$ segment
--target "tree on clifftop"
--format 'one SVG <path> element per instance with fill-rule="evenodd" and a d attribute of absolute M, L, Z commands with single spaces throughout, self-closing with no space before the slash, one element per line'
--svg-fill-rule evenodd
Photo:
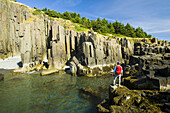
<path fill-rule="evenodd" d="M 108 23 L 108 22 L 104 17 L 102 20 L 99 18 L 96 19 L 98 20 L 90 20 L 85 17 L 83 17 L 81 18 L 80 14 L 75 13 L 71 13 L 67 11 L 63 13 L 62 14 L 56 11 L 45 8 L 43 9 L 42 10 L 43 12 L 51 17 L 54 17 L 67 19 L 72 21 L 72 22 L 81 24 L 81 27 L 88 28 L 90 29 L 91 27 L 95 32 L 104 33 L 119 34 L 130 37 L 137 37 L 142 38 L 147 37 L 149 38 L 153 36 L 147 34 L 147 33 L 143 31 L 143 29 L 139 27 L 136 29 L 132 27 L 128 22 L 125 27 L 123 23 L 117 21 L 112 23 Z M 36 10 L 32 13 L 37 14 L 41 13 L 41 9 L 40 11 L 39 9 L 35 8 Z"/>
<path fill-rule="evenodd" d="M 62 15 L 64 19 L 69 19 L 70 21 L 71 17 L 71 16 L 69 12 L 67 11 L 62 14 Z"/>
<path fill-rule="evenodd" d="M 115 33 L 115 30 L 111 22 L 108 24 L 108 27 L 109 31 L 108 32 L 112 34 Z"/>
<path fill-rule="evenodd" d="M 133 27 L 132 28 L 128 22 L 126 26 L 125 25 L 126 33 L 125 35 L 129 37 L 136 37 L 135 29 Z"/>
<path fill-rule="evenodd" d="M 143 29 L 139 27 L 134 31 L 136 32 L 136 36 L 142 38 L 146 37 L 146 35 L 143 30 Z"/>

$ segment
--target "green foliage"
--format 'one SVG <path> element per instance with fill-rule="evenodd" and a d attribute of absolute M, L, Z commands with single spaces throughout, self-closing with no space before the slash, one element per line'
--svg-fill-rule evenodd
<path fill-rule="evenodd" d="M 146 37 L 146 33 L 144 32 L 142 28 L 138 27 L 135 32 L 136 32 L 136 36 L 140 38 L 142 38 Z"/>
<path fill-rule="evenodd" d="M 111 22 L 107 25 L 108 29 L 108 33 L 112 33 L 111 34 L 115 33 L 115 29 L 112 24 Z"/>
<path fill-rule="evenodd" d="M 125 27 L 126 31 L 125 35 L 129 37 L 136 37 L 136 33 L 134 28 L 129 25 L 131 24 L 127 23 L 127 25 Z"/>
<path fill-rule="evenodd" d="M 42 11 L 47 11 L 47 8 L 43 8 L 45 9 L 42 9 Z"/>
<path fill-rule="evenodd" d="M 10 0 L 16 2 L 18 1 L 15 0 Z"/>
<path fill-rule="evenodd" d="M 43 11 L 43 12 L 51 17 L 58 18 L 62 18 L 70 20 L 74 23 L 82 24 L 80 25 L 84 28 L 92 29 L 91 28 L 96 32 L 101 33 L 108 33 L 121 36 L 135 37 L 144 38 L 151 38 L 152 36 L 147 34 L 147 33 L 143 31 L 143 29 L 139 27 L 137 29 L 133 28 L 128 22 L 126 26 L 120 22 L 117 21 L 112 23 L 108 23 L 108 22 L 104 17 L 102 20 L 99 18 L 96 19 L 98 20 L 91 20 L 91 21 L 85 17 L 83 17 L 81 18 L 80 14 L 75 13 L 71 13 L 67 11 L 63 13 L 62 14 L 56 11 L 45 8 L 41 10 Z M 36 8 L 35 7 L 36 11 L 35 10 L 34 14 L 38 14 L 41 12 Z M 77 26 L 77 29 L 80 30 L 79 26 Z"/>
<path fill-rule="evenodd" d="M 75 23 L 75 28 L 77 32 L 82 31 L 88 31 L 88 29 L 86 28 L 81 27 L 83 26 L 77 25 Z"/>
<path fill-rule="evenodd" d="M 41 14 L 41 10 L 40 9 L 36 9 L 33 13 L 33 15 L 40 15 Z"/>
<path fill-rule="evenodd" d="M 67 11 L 63 13 L 62 16 L 65 20 L 66 19 L 70 20 L 71 18 L 71 16 L 69 12 Z"/>
<path fill-rule="evenodd" d="M 125 35 L 113 33 L 113 35 L 120 37 L 127 37 Z"/>
<path fill-rule="evenodd" d="M 56 12 L 57 11 L 47 9 L 49 10 L 46 9 L 48 8 L 45 8 L 41 10 L 45 12 L 44 13 L 50 16 L 51 17 L 57 18 L 61 17 L 61 14 Z"/>

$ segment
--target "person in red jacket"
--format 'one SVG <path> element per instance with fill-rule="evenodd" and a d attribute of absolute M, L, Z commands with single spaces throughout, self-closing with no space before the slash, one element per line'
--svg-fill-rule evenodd
<path fill-rule="evenodd" d="M 119 81 L 118 86 L 121 86 L 121 76 L 123 76 L 123 70 L 121 65 L 120 67 L 120 63 L 121 62 L 117 61 L 117 67 L 116 65 L 113 71 L 112 75 L 114 75 L 113 84 L 113 86 L 116 86 L 116 81 L 117 77 L 119 77 Z"/>

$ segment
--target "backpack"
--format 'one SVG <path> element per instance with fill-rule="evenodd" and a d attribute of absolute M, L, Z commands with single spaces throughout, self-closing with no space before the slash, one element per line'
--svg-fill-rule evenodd
<path fill-rule="evenodd" d="M 116 72 L 114 72 L 118 75 L 120 75 L 122 70 L 122 67 L 118 65 L 117 67 L 116 65 Z"/>

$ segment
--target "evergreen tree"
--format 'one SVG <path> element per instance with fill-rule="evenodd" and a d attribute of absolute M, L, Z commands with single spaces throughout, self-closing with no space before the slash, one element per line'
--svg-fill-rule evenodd
<path fill-rule="evenodd" d="M 76 23 L 80 23 L 81 25 L 81 20 L 79 16 L 76 16 L 75 21 Z"/>
<path fill-rule="evenodd" d="M 43 8 L 45 9 L 42 9 L 42 11 L 47 11 L 47 8 Z"/>
<path fill-rule="evenodd" d="M 114 26 L 115 32 L 116 34 L 120 34 L 120 29 L 121 23 L 116 20 L 117 21 L 113 23 L 113 28 Z"/>
<path fill-rule="evenodd" d="M 133 27 L 132 28 L 128 22 L 126 26 L 125 25 L 126 33 L 125 35 L 129 37 L 136 37 L 135 30 Z"/>
<path fill-rule="evenodd" d="M 95 20 L 91 20 L 92 29 L 95 31 L 97 31 L 97 24 Z"/>
<path fill-rule="evenodd" d="M 115 30 L 111 22 L 108 24 L 108 27 L 109 31 L 108 32 L 112 34 L 115 33 Z"/>
<path fill-rule="evenodd" d="M 101 33 L 109 33 L 114 34 L 112 33 L 120 34 L 130 37 L 139 37 L 144 38 L 142 37 L 147 37 L 149 38 L 153 36 L 147 34 L 147 33 L 143 31 L 143 29 L 139 27 L 136 29 L 132 27 L 128 22 L 125 27 L 121 22 L 119 22 L 117 21 L 112 23 L 108 23 L 108 22 L 104 17 L 102 20 L 99 18 L 96 19 L 98 20 L 90 20 L 85 18 L 87 17 L 82 17 L 81 19 L 80 14 L 74 13 L 70 13 L 67 11 L 62 14 L 57 12 L 57 11 L 52 10 L 45 8 L 41 10 L 40 10 L 35 7 L 33 8 L 36 9 L 36 12 L 33 13 L 36 14 L 41 13 L 42 10 L 43 12 L 51 17 L 54 17 L 68 19 L 75 23 L 78 23 L 82 25 L 83 27 L 91 29 L 89 28 L 91 28 L 95 31 Z"/>
<path fill-rule="evenodd" d="M 108 21 L 104 18 L 103 17 L 102 24 L 102 25 L 106 25 L 107 26 L 108 25 Z"/>
<path fill-rule="evenodd" d="M 81 23 L 83 26 L 84 27 L 86 27 L 86 22 L 87 24 L 86 19 L 87 18 L 83 17 L 82 16 Z"/>
<path fill-rule="evenodd" d="M 147 38 L 151 38 L 153 36 L 149 34 L 148 36 L 147 34 Z"/>
<path fill-rule="evenodd" d="M 126 30 L 124 24 L 120 23 L 120 30 L 119 28 L 120 34 L 125 35 L 127 31 Z"/>
<path fill-rule="evenodd" d="M 109 32 L 108 26 L 108 22 L 105 18 L 102 20 L 102 24 L 101 31 L 102 33 L 106 33 Z"/>
<path fill-rule="evenodd" d="M 98 32 L 99 30 L 101 33 L 102 26 L 102 22 L 100 18 L 98 18 L 96 22 L 97 26 L 96 27 Z"/>
<path fill-rule="evenodd" d="M 76 18 L 77 14 L 75 13 L 70 13 L 71 17 L 72 18 Z"/>
<path fill-rule="evenodd" d="M 90 29 L 91 27 L 92 29 L 92 27 L 91 23 L 89 19 L 87 19 L 86 23 L 87 21 L 86 27 Z"/>
<path fill-rule="evenodd" d="M 147 37 L 145 35 L 147 34 L 144 33 L 142 28 L 138 27 L 135 31 L 136 32 L 136 36 L 140 38 L 142 38 Z"/>
<path fill-rule="evenodd" d="M 71 18 L 70 13 L 67 11 L 62 14 L 64 19 L 69 19 L 70 21 Z"/>

